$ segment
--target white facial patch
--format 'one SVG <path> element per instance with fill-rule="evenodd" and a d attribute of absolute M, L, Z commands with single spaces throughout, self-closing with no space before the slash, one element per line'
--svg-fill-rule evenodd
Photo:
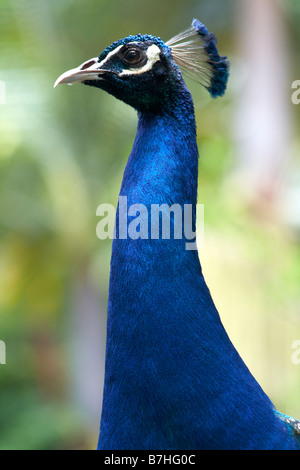
<path fill-rule="evenodd" d="M 147 54 L 148 59 L 145 65 L 142 67 L 138 69 L 130 69 L 124 70 L 120 73 L 117 75 L 120 77 L 126 75 L 134 75 L 141 74 L 148 71 L 152 69 L 153 65 L 160 60 L 160 54 L 161 50 L 160 49 L 157 45 L 153 44 L 147 49 L 146 55 Z"/>

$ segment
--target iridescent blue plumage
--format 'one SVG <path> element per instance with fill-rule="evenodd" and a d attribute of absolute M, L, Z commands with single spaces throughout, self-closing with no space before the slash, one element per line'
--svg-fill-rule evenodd
<path fill-rule="evenodd" d="M 151 238 L 151 219 L 144 236 L 136 239 L 120 236 L 120 226 L 116 230 L 117 237 L 113 240 L 108 307 L 105 383 L 98 449 L 115 450 L 135 449 L 162 450 L 230 449 L 299 449 L 299 439 L 291 430 L 291 425 L 279 415 L 234 348 L 223 326 L 204 278 L 197 251 L 186 250 L 185 237 L 178 239 Z M 151 206 L 164 204 L 169 207 L 176 203 L 182 210 L 187 204 L 193 206 L 192 227 L 196 224 L 195 211 L 197 201 L 198 153 L 193 101 L 180 72 L 180 61 L 190 67 L 190 57 L 200 52 L 209 68 L 199 65 L 196 71 L 203 74 L 203 83 L 213 96 L 221 95 L 225 91 L 228 75 L 228 62 L 217 54 L 215 39 L 200 22 L 193 20 L 193 31 L 181 35 L 165 44 L 161 39 L 146 35 L 129 36 L 113 44 L 98 57 L 61 76 L 57 83 L 80 81 L 88 85 L 103 89 L 132 106 L 138 111 L 138 126 L 135 141 L 124 173 L 120 195 L 126 198 L 128 208 L 140 203 L 151 213 Z M 197 48 L 189 41 L 177 46 L 175 42 L 195 34 L 195 29 L 203 44 Z M 135 217 L 132 213 L 125 222 L 125 231 Z"/>
<path fill-rule="evenodd" d="M 281 413 L 276 410 L 275 412 L 276 416 L 282 420 L 283 422 L 287 424 L 290 430 L 290 434 L 294 436 L 299 442 L 299 447 L 300 445 L 300 421 L 293 418 L 285 414 Z"/>

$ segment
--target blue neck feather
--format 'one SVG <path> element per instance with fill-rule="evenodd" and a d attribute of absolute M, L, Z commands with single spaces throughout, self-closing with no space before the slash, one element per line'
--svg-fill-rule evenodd
<path fill-rule="evenodd" d="M 296 444 L 283 423 L 275 417 L 273 405 L 249 372 L 228 338 L 203 277 L 197 251 L 187 251 L 183 240 L 117 239 L 113 241 L 108 309 L 106 367 L 101 427 L 98 448 L 108 450 L 141 449 L 162 450 L 293 448 Z M 197 190 L 198 155 L 193 105 L 190 94 L 183 84 L 175 102 L 159 114 L 140 113 L 136 138 L 124 175 L 120 195 L 127 197 L 128 206 L 142 203 L 148 208 L 153 204 L 196 204 Z"/>

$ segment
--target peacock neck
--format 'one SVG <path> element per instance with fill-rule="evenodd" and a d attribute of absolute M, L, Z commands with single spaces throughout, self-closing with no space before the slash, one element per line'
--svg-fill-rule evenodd
<path fill-rule="evenodd" d="M 120 194 L 128 197 L 130 203 L 141 203 L 148 205 L 152 203 L 179 204 L 187 203 L 196 204 L 197 193 L 198 153 L 196 141 L 196 127 L 192 100 L 189 92 L 184 87 L 174 103 L 158 113 L 147 112 L 139 114 L 137 133 L 133 147 L 124 175 Z"/>
<path fill-rule="evenodd" d="M 232 345 L 224 329 L 203 277 L 197 251 L 187 251 L 183 239 L 152 239 L 149 232 L 135 238 L 118 236 L 113 240 L 108 307 L 105 382 L 99 444 L 98 449 L 206 449 L 221 448 L 259 448 L 263 441 L 264 448 L 276 448 L 285 435 L 281 424 L 276 422 L 272 404 L 256 382 Z M 135 142 L 125 170 L 120 193 L 120 197 L 126 197 L 128 208 L 138 204 L 138 210 L 157 204 L 173 205 L 197 204 L 197 170 L 198 156 L 193 105 L 189 94 L 185 89 L 170 109 L 159 114 L 140 113 Z"/>

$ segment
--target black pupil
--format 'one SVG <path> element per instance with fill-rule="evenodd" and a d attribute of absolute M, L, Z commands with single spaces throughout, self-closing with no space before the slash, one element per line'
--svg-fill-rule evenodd
<path fill-rule="evenodd" d="M 138 50 L 134 49 L 129 49 L 131 50 L 126 51 L 124 55 L 125 60 L 130 63 L 135 63 L 139 61 L 140 57 L 140 53 Z"/>

